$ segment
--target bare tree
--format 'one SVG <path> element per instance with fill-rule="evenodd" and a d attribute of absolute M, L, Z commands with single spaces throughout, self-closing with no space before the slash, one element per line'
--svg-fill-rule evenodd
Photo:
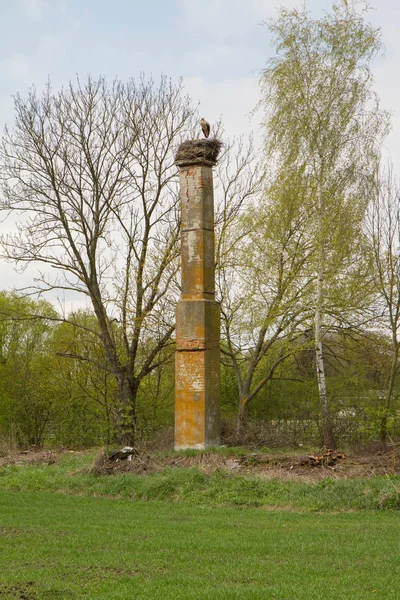
<path fill-rule="evenodd" d="M 126 83 L 115 81 L 109 87 L 103 78 L 96 80 L 90 78 L 83 85 L 80 81 L 54 93 L 49 84 L 41 96 L 33 89 L 26 99 L 15 97 L 15 125 L 13 130 L 6 129 L 0 151 L 2 187 L 3 191 L 2 210 L 18 214 L 16 233 L 2 236 L 1 241 L 5 257 L 23 265 L 36 262 L 45 266 L 29 293 L 41 293 L 52 290 L 73 290 L 90 299 L 98 324 L 98 330 L 90 333 L 98 336 L 104 346 L 108 367 L 117 379 L 121 437 L 130 442 L 134 440 L 136 396 L 143 378 L 157 367 L 161 350 L 170 340 L 174 329 L 173 300 L 177 286 L 179 223 L 177 178 L 174 163 L 174 148 L 185 137 L 192 134 L 195 112 L 188 98 L 183 95 L 181 82 L 176 84 L 163 77 L 158 85 L 144 78 Z M 86 358 L 83 352 L 74 358 Z"/>
<path fill-rule="evenodd" d="M 383 323 L 385 331 L 390 331 L 391 347 L 391 366 L 385 382 L 385 402 L 381 422 L 380 433 L 381 441 L 385 443 L 387 439 L 388 420 L 393 399 L 396 377 L 399 371 L 400 338 L 400 190 L 391 168 L 381 173 L 377 176 L 375 191 L 368 215 L 368 228 L 370 237 L 373 260 L 373 281 L 378 303 L 376 314 L 382 313 L 381 325 Z"/>

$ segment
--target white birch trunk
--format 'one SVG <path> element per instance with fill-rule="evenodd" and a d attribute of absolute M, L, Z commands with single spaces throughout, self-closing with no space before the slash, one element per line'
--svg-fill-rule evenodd
<path fill-rule="evenodd" d="M 322 342 L 322 328 L 323 306 L 325 275 L 325 251 L 323 217 L 323 202 L 321 185 L 319 183 L 318 196 L 318 263 L 317 286 L 315 313 L 314 319 L 315 329 L 315 339 L 316 361 L 317 379 L 320 403 L 321 415 L 321 420 L 323 435 L 323 442 L 326 448 L 332 449 L 336 449 L 335 441 L 329 407 L 326 382 Z"/>

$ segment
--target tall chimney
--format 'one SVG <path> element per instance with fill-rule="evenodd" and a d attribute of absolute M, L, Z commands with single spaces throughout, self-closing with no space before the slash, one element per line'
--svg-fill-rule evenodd
<path fill-rule="evenodd" d="M 214 212 L 212 167 L 216 164 L 217 157 L 221 147 L 219 140 L 211 139 L 186 141 L 179 147 L 176 157 L 176 163 L 180 169 L 180 188 L 182 211 L 182 283 L 181 298 L 177 305 L 176 316 L 176 364 L 175 387 L 175 449 L 195 448 L 200 449 L 220 445 L 220 308 L 215 299 Z"/>

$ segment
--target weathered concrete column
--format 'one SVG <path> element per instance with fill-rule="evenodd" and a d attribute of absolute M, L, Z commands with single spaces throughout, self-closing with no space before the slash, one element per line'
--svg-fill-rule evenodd
<path fill-rule="evenodd" d="M 214 209 L 212 167 L 215 163 L 221 146 L 219 140 L 203 140 L 185 141 L 178 149 L 176 163 L 180 168 L 180 177 L 182 212 L 182 291 L 176 314 L 176 365 L 175 388 L 175 449 L 194 448 L 200 449 L 220 445 L 220 308 L 215 299 L 214 236 Z"/>

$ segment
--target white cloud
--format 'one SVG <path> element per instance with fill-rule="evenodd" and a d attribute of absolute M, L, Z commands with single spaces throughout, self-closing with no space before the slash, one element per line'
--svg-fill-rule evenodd
<path fill-rule="evenodd" d="M 219 44 L 204 46 L 192 52 L 185 54 L 185 64 L 190 65 L 193 69 L 193 65 L 197 69 L 204 69 L 211 68 L 215 65 L 216 61 L 225 60 L 233 56 L 235 51 L 234 47 L 224 44 Z"/>
<path fill-rule="evenodd" d="M 27 57 L 23 55 L 16 55 L 18 54 L 7 57 L 0 62 L 0 73 L 14 79 L 25 79 L 29 75 L 30 67 L 30 63 Z"/>
<path fill-rule="evenodd" d="M 215 34 L 219 33 L 223 34 L 228 32 L 231 35 L 241 30 L 244 24 L 256 24 L 276 15 L 280 7 L 291 8 L 300 8 L 303 4 L 303 0 L 276 0 L 272 2 L 268 0 L 202 0 L 201 5 L 195 0 L 179 0 L 179 4 L 183 12 L 185 18 L 189 26 Z M 331 0 L 308 0 L 307 5 L 310 10 L 328 8 L 331 4 Z"/>
<path fill-rule="evenodd" d="M 30 19 L 34 21 L 40 21 L 43 19 L 43 15 L 45 7 L 43 0 L 23 0 L 22 5 L 22 9 L 25 16 Z"/>
<path fill-rule="evenodd" d="M 253 14 L 259 19 L 263 17 L 264 13 L 261 9 L 262 0 L 248 0 L 244 3 L 243 0 L 202 0 L 201 6 L 194 0 L 178 0 L 188 25 L 194 28 L 205 30 L 214 34 L 219 33 L 223 34 L 228 32 L 231 35 L 242 27 L 243 22 L 250 22 L 249 15 Z"/>
<path fill-rule="evenodd" d="M 53 33 L 47 33 L 41 36 L 40 36 L 38 45 L 37 50 L 37 56 L 41 57 L 48 55 L 52 56 L 57 51 L 60 49 L 61 41 L 60 36 Z"/>

